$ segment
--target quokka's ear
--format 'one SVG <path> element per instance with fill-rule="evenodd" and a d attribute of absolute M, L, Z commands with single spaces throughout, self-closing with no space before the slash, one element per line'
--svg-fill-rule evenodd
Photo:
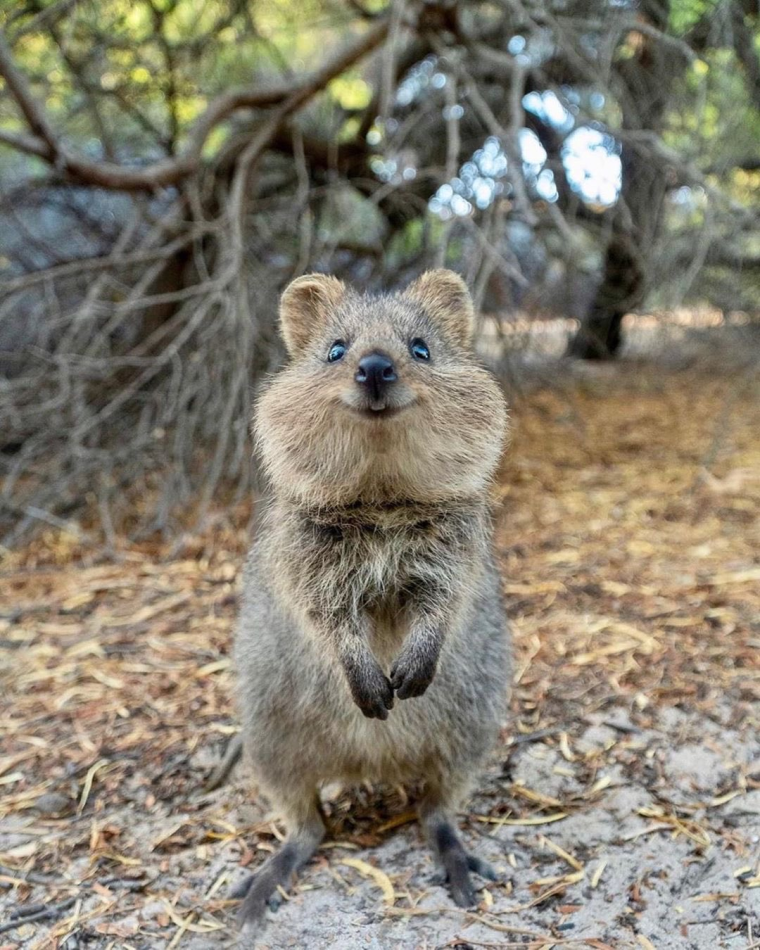
<path fill-rule="evenodd" d="M 447 269 L 434 269 L 426 272 L 412 283 L 403 294 L 422 306 L 431 319 L 440 325 L 444 332 L 463 345 L 470 345 L 474 328 L 474 312 L 472 299 L 465 283 L 459 275 Z"/>
<path fill-rule="evenodd" d="M 329 275 L 314 273 L 298 277 L 288 285 L 281 297 L 279 314 L 282 334 L 289 355 L 294 356 L 302 352 L 310 340 L 328 320 L 330 314 L 341 301 L 346 291 L 345 285 L 337 278 Z"/>

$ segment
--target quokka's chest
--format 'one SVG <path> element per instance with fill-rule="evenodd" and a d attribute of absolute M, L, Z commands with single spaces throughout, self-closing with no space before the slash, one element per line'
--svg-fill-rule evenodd
<path fill-rule="evenodd" d="M 324 583 L 352 587 L 363 592 L 368 607 L 390 597 L 403 599 L 404 592 L 427 566 L 444 558 L 444 551 L 439 540 L 426 534 L 424 530 L 391 530 L 330 526 L 329 530 L 312 532 L 304 549 L 305 556 L 302 568 L 313 576 L 320 576 Z"/>
<path fill-rule="evenodd" d="M 372 525 L 303 523 L 293 546 L 299 553 L 291 562 L 303 585 L 312 589 L 350 592 L 352 600 L 360 598 L 368 608 L 398 610 L 423 587 L 437 581 L 447 584 L 453 574 L 459 574 L 480 559 L 483 550 L 484 534 L 479 519 L 438 519 L 418 519 L 412 524 L 386 526 Z"/>

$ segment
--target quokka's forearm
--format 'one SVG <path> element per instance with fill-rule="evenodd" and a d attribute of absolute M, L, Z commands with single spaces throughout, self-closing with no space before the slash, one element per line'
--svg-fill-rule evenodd
<path fill-rule="evenodd" d="M 317 634 L 334 653 L 345 675 L 353 700 L 365 716 L 384 720 L 393 706 L 394 693 L 391 685 L 369 647 L 369 621 L 365 614 L 349 612 L 341 615 L 311 613 L 311 624 Z"/>
<path fill-rule="evenodd" d="M 339 658 L 355 703 L 366 717 L 385 720 L 394 703 L 394 694 L 392 685 L 369 648 L 367 640 L 358 638 L 344 641 Z"/>
<path fill-rule="evenodd" d="M 456 624 L 461 608 L 461 597 L 451 593 L 446 588 L 429 585 L 417 599 L 410 613 L 410 629 L 402 649 L 391 671 L 391 683 L 399 698 L 404 699 L 422 695 L 431 683 L 435 675 L 442 647 L 450 629 Z"/>

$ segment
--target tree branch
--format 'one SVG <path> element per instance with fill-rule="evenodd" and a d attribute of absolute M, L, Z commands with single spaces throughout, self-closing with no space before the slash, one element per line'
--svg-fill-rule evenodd
<path fill-rule="evenodd" d="M 43 144 L 46 150 L 46 158 L 51 161 L 55 161 L 58 151 L 58 145 L 55 133 L 44 112 L 36 101 L 26 78 L 17 68 L 13 60 L 11 51 L 1 30 L 0 32 L 0 73 L 4 78 L 11 94 L 17 103 L 25 118 L 32 132 Z"/>
<path fill-rule="evenodd" d="M 56 136 L 44 112 L 34 97 L 26 79 L 16 66 L 7 43 L 0 32 L 0 72 L 35 136 L 31 138 L 0 131 L 0 142 L 49 161 L 62 173 L 85 184 L 120 191 L 145 191 L 175 185 L 195 172 L 200 164 L 202 149 L 211 130 L 239 109 L 281 105 L 280 116 L 286 118 L 319 92 L 335 77 L 382 43 L 388 34 L 388 20 L 375 23 L 354 45 L 330 59 L 305 81 L 266 89 L 246 87 L 231 90 L 213 101 L 191 129 L 186 146 L 176 158 L 162 160 L 146 167 L 136 168 L 109 162 L 94 162 L 66 150 Z"/>
<path fill-rule="evenodd" d="M 45 159 L 49 158 L 49 152 L 43 141 L 37 138 L 0 129 L 0 142 L 26 154 L 33 155 Z"/>
<path fill-rule="evenodd" d="M 735 52 L 744 69 L 747 89 L 755 108 L 760 109 L 760 60 L 755 48 L 755 41 L 752 29 L 746 23 L 744 13 L 739 6 L 732 8 L 732 21 Z"/>

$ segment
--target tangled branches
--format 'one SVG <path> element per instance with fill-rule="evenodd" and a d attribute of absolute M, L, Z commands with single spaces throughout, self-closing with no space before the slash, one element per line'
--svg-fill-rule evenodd
<path fill-rule="evenodd" d="M 251 381 L 276 359 L 272 329 L 275 285 L 267 275 L 267 254 L 262 242 L 246 240 L 246 225 L 257 218 L 248 204 L 257 165 L 290 115 L 310 101 L 336 76 L 384 40 L 387 23 L 372 27 L 358 42 L 329 60 L 308 80 L 274 92 L 232 92 L 211 105 L 194 129 L 186 153 L 175 161 L 138 169 L 115 169 L 78 160 L 62 151 L 14 65 L 5 74 L 39 139 L 33 147 L 75 180 L 111 188 L 148 189 L 190 176 L 196 169 L 202 143 L 211 128 L 236 107 L 277 103 L 236 156 L 226 195 L 216 216 L 208 219 L 196 179 L 184 192 L 166 199 L 136 201 L 131 218 L 107 256 L 53 267 L 5 282 L 0 317 L 23 310 L 27 324 L 37 330 L 1 384 L 0 429 L 4 434 L 2 507 L 11 527 L 2 543 L 9 546 L 37 522 L 69 527 L 66 515 L 86 506 L 99 512 L 99 533 L 114 543 L 114 503 L 121 523 L 129 510 L 134 529 L 166 528 L 179 505 L 193 498 L 197 516 L 204 515 L 222 479 L 242 492 L 251 486 L 247 429 Z M 7 45 L 0 47 L 0 68 L 9 68 Z"/>
<path fill-rule="evenodd" d="M 331 269 L 373 288 L 403 281 L 425 266 L 449 264 L 466 274 L 480 310 L 500 314 L 482 327 L 492 351 L 510 312 L 567 313 L 584 320 L 573 350 L 584 357 L 609 357 L 619 347 L 622 316 L 661 288 L 692 293 L 710 265 L 756 270 L 757 210 L 730 178 L 736 168 L 753 175 L 757 156 L 739 152 L 718 168 L 709 148 L 691 148 L 678 123 L 687 106 L 698 124 L 712 91 L 693 69 L 728 51 L 738 68 L 731 82 L 752 84 L 758 68 L 751 41 L 757 16 L 725 2 L 689 21 L 676 1 L 581 5 L 465 4 L 395 0 L 388 5 L 319 0 L 308 5 L 311 24 L 283 19 L 279 33 L 244 0 L 215 0 L 196 24 L 190 0 L 135 0 L 136 40 L 124 26 L 120 2 L 104 6 L 64 0 L 39 10 L 32 3 L 0 18 L 0 72 L 5 84 L 0 103 L 0 179 L 7 185 L 0 201 L 0 269 L 0 543 L 9 546 L 38 524 L 69 527 L 114 547 L 121 532 L 173 531 L 217 502 L 251 490 L 248 431 L 251 388 L 281 357 L 274 321 L 278 288 L 306 269 Z M 220 60 L 236 82 L 216 82 L 217 95 L 200 94 Z M 668 202 L 679 193 L 691 215 L 668 216 Z M 311 38 L 311 72 L 301 63 L 303 38 Z M 747 117 L 757 119 L 753 95 L 746 95 Z M 595 149 L 596 173 L 581 167 Z M 338 50 L 323 56 L 322 38 Z M 45 224 L 55 206 L 56 227 Z"/>

